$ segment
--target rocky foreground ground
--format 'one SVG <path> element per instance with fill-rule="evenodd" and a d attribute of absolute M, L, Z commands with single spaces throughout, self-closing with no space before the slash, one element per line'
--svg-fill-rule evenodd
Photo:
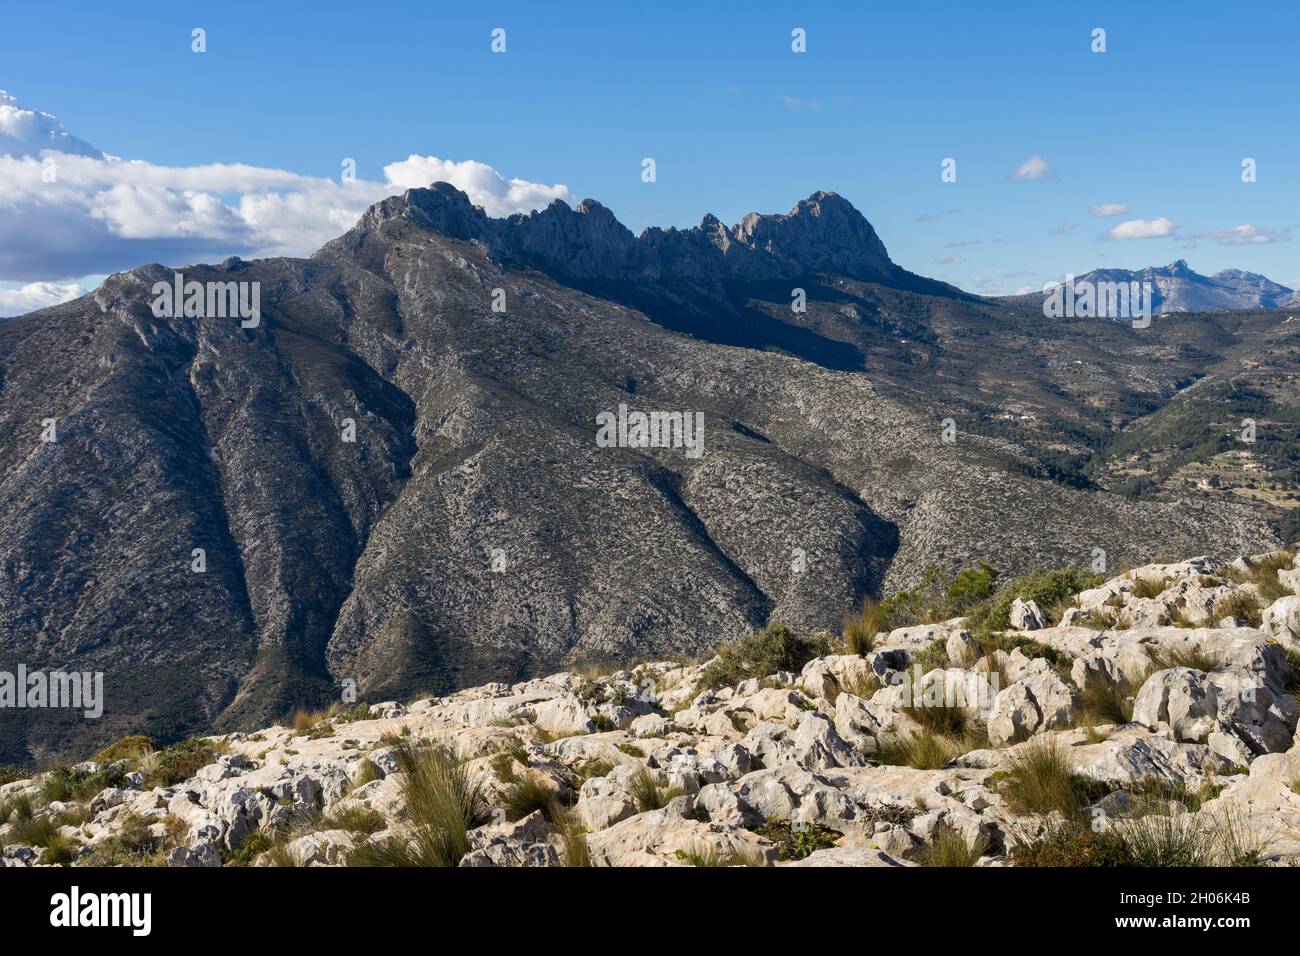
<path fill-rule="evenodd" d="M 1207 557 L 1137 568 L 1076 594 L 1055 611 L 1018 598 L 996 632 L 957 618 L 846 639 L 834 650 L 776 627 L 730 646 L 710 662 L 649 662 L 613 674 L 562 673 L 513 685 L 491 684 L 444 697 L 297 714 L 292 725 L 193 740 L 159 750 L 142 738 L 127 738 L 87 762 L 0 785 L 0 837 L 4 865 L 259 865 L 664 866 L 687 865 L 1293 865 L 1300 857 L 1300 750 L 1293 742 L 1300 702 L 1300 556 L 1288 550 L 1224 563 Z"/>

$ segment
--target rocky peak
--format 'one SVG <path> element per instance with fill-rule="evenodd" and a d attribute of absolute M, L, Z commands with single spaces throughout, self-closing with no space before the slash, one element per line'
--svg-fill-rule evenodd
<path fill-rule="evenodd" d="M 730 229 L 710 213 L 695 228 L 686 230 L 649 228 L 637 238 L 600 202 L 586 198 L 574 208 L 557 199 L 543 210 L 493 220 L 456 187 L 442 181 L 424 189 L 413 189 L 375 205 L 358 226 L 368 231 L 397 216 L 453 238 L 483 241 L 499 259 L 533 266 L 573 279 L 611 281 L 679 273 L 696 276 L 709 269 L 749 278 L 801 277 L 825 272 L 878 281 L 901 275 L 872 226 L 853 205 L 836 193 L 820 191 L 797 203 L 786 215 L 751 213 Z"/>
<path fill-rule="evenodd" d="M 832 272 L 863 278 L 889 276 L 894 268 L 885 247 L 870 224 L 852 204 L 835 193 L 819 192 L 799 202 L 786 215 L 763 215 L 750 212 L 733 230 L 735 239 L 752 249 L 765 252 L 804 272 Z"/>

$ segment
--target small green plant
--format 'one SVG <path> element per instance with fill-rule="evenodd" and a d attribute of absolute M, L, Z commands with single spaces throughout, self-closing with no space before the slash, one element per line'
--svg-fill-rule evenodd
<path fill-rule="evenodd" d="M 859 674 L 837 683 L 839 692 L 846 693 L 868 701 L 882 686 L 880 679 L 874 672 L 863 675 Z"/>
<path fill-rule="evenodd" d="M 1239 590 L 1232 593 L 1227 597 L 1215 605 L 1214 615 L 1218 618 L 1230 617 L 1251 627 L 1259 627 L 1262 622 L 1262 613 L 1258 600 L 1248 592 Z"/>
<path fill-rule="evenodd" d="M 156 750 L 157 746 L 149 737 L 138 735 L 132 735 L 121 738 L 102 749 L 92 758 L 94 762 L 101 764 L 111 763 L 120 760 L 126 760 L 135 765 L 143 756 Z"/>
<path fill-rule="evenodd" d="M 383 774 L 375 763 L 367 757 L 362 759 L 355 773 L 349 783 L 349 792 L 354 791 L 369 783 L 382 778 Z"/>
<path fill-rule="evenodd" d="M 1125 695 L 1119 686 L 1099 675 L 1093 674 L 1086 680 L 1080 695 L 1080 702 L 1086 722 L 1108 724 L 1126 724 L 1132 720 L 1133 700 Z"/>
<path fill-rule="evenodd" d="M 607 776 L 614 768 L 614 764 L 610 761 L 596 758 L 583 761 L 575 768 L 575 772 L 582 781 Z"/>
<path fill-rule="evenodd" d="M 939 834 L 936 840 L 921 851 L 916 862 L 926 867 L 973 867 L 983 854 L 986 844 L 982 839 L 969 844 L 959 832 L 944 828 Z"/>
<path fill-rule="evenodd" d="M 44 850 L 41 856 L 41 862 L 45 864 L 66 866 L 72 863 L 79 854 L 79 843 L 70 837 L 54 834 L 47 839 L 43 845 Z"/>
<path fill-rule="evenodd" d="M 617 744 L 617 749 L 621 752 L 634 758 L 641 759 L 645 758 L 645 753 L 640 747 L 627 742 Z"/>
<path fill-rule="evenodd" d="M 789 819 L 773 817 L 765 821 L 753 830 L 776 845 L 779 858 L 783 860 L 802 860 L 817 850 L 834 847 L 843 834 L 824 825 L 816 823 L 792 823 Z"/>
<path fill-rule="evenodd" d="M 713 689 L 736 685 L 747 679 L 765 677 L 780 671 L 798 672 L 810 660 L 830 652 L 830 641 L 822 636 L 799 636 L 782 624 L 771 624 L 759 631 L 719 647 L 716 659 L 705 668 L 701 676 L 702 687 Z"/>
<path fill-rule="evenodd" d="M 30 820 L 34 814 L 33 804 L 30 796 L 24 794 L 0 800 L 0 827 L 11 821 L 19 822 Z"/>
<path fill-rule="evenodd" d="M 882 765 L 908 766 L 917 769 L 939 769 L 964 752 L 963 747 L 955 741 L 925 729 L 914 732 L 882 736 L 877 740 L 876 759 Z"/>
<path fill-rule="evenodd" d="M 1058 621 L 1065 610 L 1074 604 L 1075 597 L 1082 591 L 1099 586 L 1102 581 L 1101 576 L 1085 573 L 1076 568 L 1067 567 L 1043 572 L 1034 571 L 1014 580 L 991 596 L 971 607 L 967 615 L 967 622 L 974 636 L 982 645 L 994 634 L 1009 629 L 1011 606 L 1017 598 L 1033 602 L 1053 621 Z"/>
<path fill-rule="evenodd" d="M 755 850 L 749 850 L 741 848 L 732 848 L 724 852 L 713 846 L 706 846 L 696 843 L 685 849 L 680 849 L 675 852 L 675 857 L 693 867 L 731 867 L 735 866 L 756 867 L 764 866 L 765 862 L 761 854 Z"/>
<path fill-rule="evenodd" d="M 1266 606 L 1293 592 L 1278 580 L 1278 571 L 1292 567 L 1295 555 L 1294 549 L 1285 549 L 1255 560 L 1245 570 L 1231 568 L 1226 572 L 1226 576 L 1237 582 L 1254 584 L 1259 590 L 1259 600 Z M 1229 612 L 1225 611 L 1219 616 L 1229 616 Z M 1240 619 L 1246 619 L 1235 614 L 1231 614 Z M 1259 626 L 1255 623 L 1250 626 Z"/>
<path fill-rule="evenodd" d="M 1182 667 L 1205 672 L 1213 671 L 1218 665 L 1217 659 L 1197 646 L 1185 643 L 1169 646 L 1152 645 L 1147 651 L 1153 670 L 1157 671 L 1178 667 Z"/>
<path fill-rule="evenodd" d="M 399 767 L 403 775 L 401 789 L 405 805 L 405 815 L 394 836 L 365 844 L 347 854 L 347 864 L 361 866 L 409 866 L 454 867 L 469 850 L 468 830 L 487 821 L 488 809 L 480 781 L 470 777 L 464 765 L 440 747 L 404 744 L 396 750 Z"/>
<path fill-rule="evenodd" d="M 628 788 L 638 813 L 662 809 L 675 797 L 679 795 L 679 791 L 666 787 L 648 768 L 641 766 L 629 782 Z"/>
<path fill-rule="evenodd" d="M 1148 577 L 1140 577 L 1135 579 L 1131 592 L 1135 597 L 1145 599 L 1153 599 L 1160 596 L 1168 587 L 1172 579 L 1167 577 L 1154 578 Z"/>
<path fill-rule="evenodd" d="M 945 638 L 937 638 L 918 652 L 914 652 L 912 660 L 914 669 L 924 674 L 936 669 L 948 668 L 952 665 L 947 652 Z"/>
<path fill-rule="evenodd" d="M 369 807 L 357 803 L 334 811 L 319 822 L 319 830 L 339 830 L 368 835 L 387 829 L 387 823 L 383 815 Z"/>
<path fill-rule="evenodd" d="M 1068 818 L 1080 816 L 1092 795 L 1097 794 L 1098 786 L 1074 772 L 1064 751 L 1053 741 L 1042 741 L 1023 747 L 1009 757 L 999 789 L 1008 808 L 1015 814 L 1046 814 L 1057 812 Z"/>
<path fill-rule="evenodd" d="M 160 849 L 161 840 L 152 833 L 149 821 L 132 812 L 117 820 L 117 828 L 113 835 L 96 845 L 89 861 L 98 866 L 113 866 L 133 863 L 137 865 L 145 862 Z"/>
<path fill-rule="evenodd" d="M 1129 858 L 1123 839 L 1115 832 L 1095 832 L 1090 827 L 1072 822 L 1050 827 L 1042 836 L 1016 846 L 1011 853 L 1012 864 L 1019 867 L 1079 868 L 1084 867 L 1120 867 L 1129 865 Z"/>
<path fill-rule="evenodd" d="M 563 866 L 586 868 L 592 866 L 585 830 L 576 815 L 565 812 L 558 829 L 561 842 L 561 861 Z"/>
<path fill-rule="evenodd" d="M 841 637 L 844 653 L 853 655 L 864 656 L 873 650 L 876 636 L 879 631 L 883 630 L 883 615 L 879 605 L 869 597 L 864 597 L 857 611 L 845 617 Z"/>
<path fill-rule="evenodd" d="M 31 776 L 30 772 L 14 765 L 0 765 L 0 785 L 11 783 L 20 780 L 26 779 Z"/>
<path fill-rule="evenodd" d="M 200 769 L 216 760 L 220 749 L 213 740 L 205 738 L 192 738 L 152 754 L 140 767 L 144 774 L 146 790 L 161 786 L 173 786 L 191 777 Z"/>
<path fill-rule="evenodd" d="M 60 766 L 47 771 L 43 777 L 41 785 L 42 795 L 47 802 L 63 802 L 84 800 L 94 796 L 104 789 L 121 787 L 125 782 L 125 772 L 120 764 L 110 764 L 93 771 Z"/>
<path fill-rule="evenodd" d="M 58 825 L 54 819 L 48 814 L 39 814 L 13 823 L 7 838 L 8 842 L 34 847 L 40 847 L 44 846 L 57 835 Z"/>
<path fill-rule="evenodd" d="M 503 799 L 503 806 L 508 820 L 517 821 L 539 810 L 546 820 L 553 825 L 558 824 L 563 812 L 554 786 L 530 774 L 520 778 L 506 789 Z"/>

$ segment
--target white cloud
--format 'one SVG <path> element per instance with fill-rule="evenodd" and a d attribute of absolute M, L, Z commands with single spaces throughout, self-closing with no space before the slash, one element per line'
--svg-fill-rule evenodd
<path fill-rule="evenodd" d="M 0 317 L 23 314 L 74 299 L 92 290 L 103 280 L 104 276 L 96 276 L 77 281 L 65 283 L 39 282 L 23 284 L 11 283 L 0 283 Z"/>
<path fill-rule="evenodd" d="M 1089 210 L 1090 214 L 1096 217 L 1107 217 L 1117 215 L 1126 214 L 1130 212 L 1130 208 L 1128 204 L 1120 203 L 1109 203 L 1107 204 L 1094 204 L 1089 206 Z"/>
<path fill-rule="evenodd" d="M 961 256 L 957 255 L 934 260 L 937 264 L 948 265 L 955 265 L 959 264 L 963 261 Z"/>
<path fill-rule="evenodd" d="M 481 205 L 490 216 L 497 217 L 544 208 L 556 199 L 572 202 L 573 196 L 565 185 L 547 186 L 518 179 L 507 179 L 491 166 L 470 160 L 457 162 L 426 156 L 411 155 L 406 160 L 383 167 L 389 184 L 405 188 L 425 187 L 436 181 L 446 181 L 467 193 L 475 204 Z"/>
<path fill-rule="evenodd" d="M 1150 220 L 1137 219 L 1125 221 L 1110 230 L 1107 234 L 1112 240 L 1128 240 L 1166 237 L 1172 234 L 1176 224 L 1164 216 Z"/>
<path fill-rule="evenodd" d="M 1011 180 L 1028 181 L 1034 181 L 1050 178 L 1055 175 L 1050 166 L 1040 155 L 1034 154 L 1017 167 L 1010 175 Z"/>
<path fill-rule="evenodd" d="M 49 114 L 19 107 L 17 99 L 0 89 L 0 154 L 15 155 L 38 155 L 40 150 L 53 149 L 65 153 L 103 158 L 104 154 L 91 145 L 68 134 L 56 118 Z"/>
<path fill-rule="evenodd" d="M 153 261 L 179 265 L 231 256 L 306 256 L 353 225 L 371 204 L 406 189 L 446 180 L 464 191 L 493 217 L 542 208 L 556 199 L 575 201 L 567 187 L 506 178 L 488 164 L 414 155 L 384 168 L 384 182 L 358 179 L 347 183 L 280 170 L 239 164 L 169 167 L 111 157 L 68 135 L 53 117 L 17 107 L 14 98 L 0 92 L 0 279 L 30 283 L 129 269 Z"/>
<path fill-rule="evenodd" d="M 1192 242 L 1199 239 L 1215 240 L 1219 245 L 1245 245 L 1266 244 L 1290 241 L 1290 230 L 1277 230 L 1270 227 L 1257 227 L 1247 224 L 1234 227 L 1184 235 L 1177 237 Z"/>

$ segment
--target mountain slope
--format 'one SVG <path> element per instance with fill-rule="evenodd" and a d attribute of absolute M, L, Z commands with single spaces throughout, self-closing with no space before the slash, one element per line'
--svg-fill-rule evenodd
<path fill-rule="evenodd" d="M 1208 276 L 1193 271 L 1185 260 L 1180 259 L 1165 267 L 1152 266 L 1141 270 L 1098 269 L 1076 277 L 1075 283 L 1113 283 L 1150 282 L 1152 290 L 1152 306 L 1154 314 L 1189 313 L 1225 310 L 1270 308 L 1293 308 L 1300 304 L 1300 293 L 1261 275 L 1231 268 Z M 1045 297 L 1042 292 L 1027 295 L 1009 296 L 1003 299 L 1022 306 L 1041 305 Z"/>
<path fill-rule="evenodd" d="M 1027 477 L 1025 456 L 1014 443 L 960 429 L 955 445 L 940 440 L 945 398 L 900 403 L 886 394 L 905 384 L 902 369 L 947 361 L 939 329 L 990 307 L 893 266 L 866 220 L 840 198 L 818 193 L 790 215 L 632 237 L 596 203 L 491 221 L 446 184 L 387 200 L 312 258 L 185 268 L 187 280 L 260 282 L 263 320 L 255 329 L 230 319 L 153 316 L 150 289 L 173 274 L 156 265 L 113 276 L 93 295 L 0 325 L 0 669 L 68 666 L 105 672 L 105 718 L 82 722 L 63 712 L 0 711 L 0 759 L 26 759 L 139 730 L 159 737 L 277 717 L 296 704 L 333 698 L 348 679 L 366 696 L 396 696 L 545 673 L 563 663 L 704 650 L 772 619 L 803 629 L 830 629 L 862 595 L 913 584 L 931 562 L 957 567 L 986 557 L 1008 571 L 1086 561 L 1103 548 L 1112 562 L 1160 549 L 1191 553 L 1260 550 L 1276 540 L 1255 511 L 1210 502 L 1140 502 Z M 679 448 L 599 447 L 595 416 L 623 404 L 635 410 L 703 413 L 705 454 L 692 459 Z M 788 309 L 794 282 L 821 290 L 805 315 Z M 58 442 L 40 443 L 39 422 L 58 418 Z M 884 391 L 857 369 L 880 366 Z M 191 571 L 194 548 L 205 549 L 206 571 Z"/>

